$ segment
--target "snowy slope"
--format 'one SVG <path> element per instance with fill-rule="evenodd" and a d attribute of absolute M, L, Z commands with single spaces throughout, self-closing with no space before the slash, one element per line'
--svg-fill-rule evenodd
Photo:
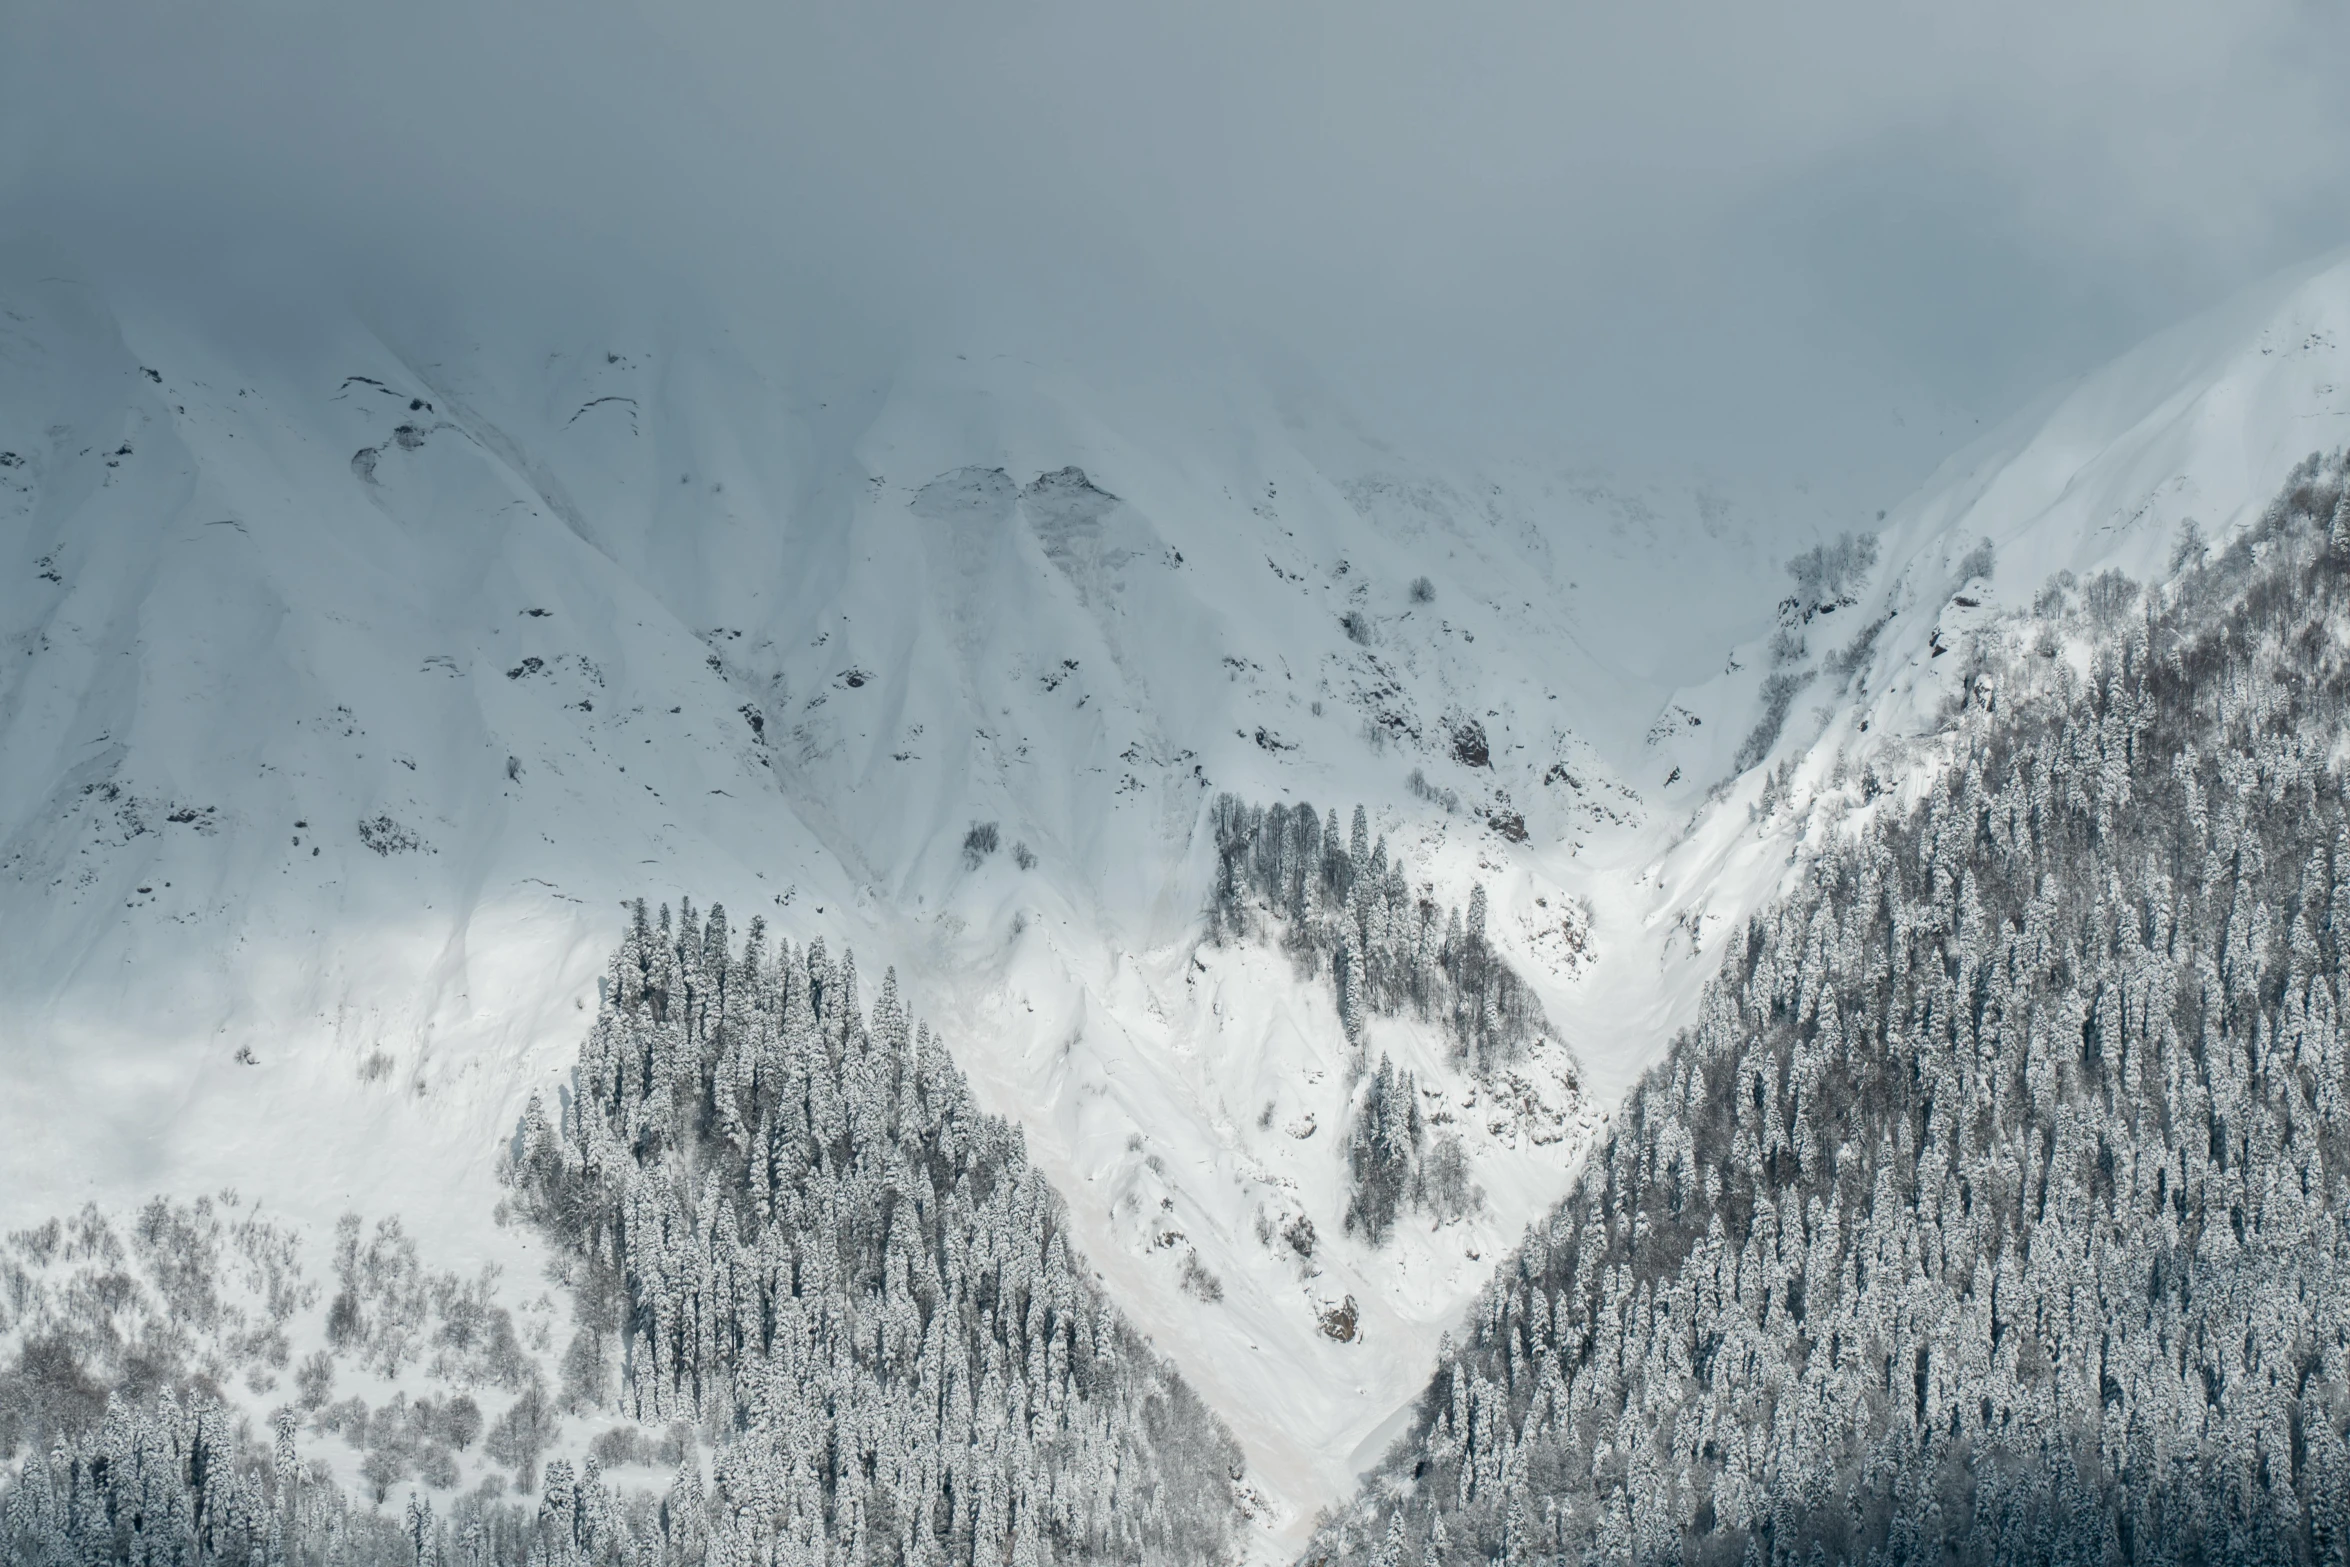
<path fill-rule="evenodd" d="M 1721 941 L 1873 787 L 1895 785 L 1932 740 L 1972 632 L 2018 623 L 2052 572 L 2162 574 L 2185 518 L 2223 539 L 2310 449 L 2350 438 L 2350 267 L 2322 265 L 2168 334 L 1962 455 L 1885 522 L 1875 566 L 1773 651 L 1781 560 L 1844 529 L 1802 497 L 1553 467 L 1450 464 L 1370 438 L 1336 409 L 1273 393 L 1221 348 L 1137 366 L 1068 346 L 980 342 L 817 358 L 749 317 L 678 301 L 547 327 L 547 311 L 443 311 L 163 295 L 21 267 L 0 282 L 0 1058 L 21 1090 L 0 1106 L 0 1224 L 231 1186 L 317 1237 L 346 1209 L 403 1215 L 438 1267 L 531 1269 L 526 1242 L 492 1224 L 494 1158 L 524 1099 L 569 1064 L 625 898 L 693 896 L 888 964 L 1062 1192 L 1102 1277 L 1243 1440 L 1277 1551 L 1375 1455 L 1494 1256 L 1562 1192 L 1593 1125 L 1691 1010 Z M 1330 992 L 1265 947 L 1203 947 L 1212 796 L 1361 803 L 1435 898 L 1490 888 L 1494 937 L 1539 991 L 1559 1037 L 1491 1084 L 1462 1076 L 1427 1030 L 1376 1020 L 1371 1043 L 1414 1068 L 1466 1139 L 1486 1211 L 1441 1231 L 1410 1224 L 1380 1253 L 1343 1234 L 1342 1146 L 1352 1082 Z M 1732 777 L 1775 674 L 1796 682 L 1762 765 Z M 1303 1215 L 1319 1238 L 1307 1259 L 1281 1237 Z M 1351 1298 L 1359 1332 L 1341 1341 L 1323 1325 Z"/>
<path fill-rule="evenodd" d="M 690 895 L 890 964 L 1068 1199 L 1095 1266 L 1243 1439 L 1273 1519 L 1294 1531 L 1366 1461 L 1496 1250 L 1561 1191 L 1594 1114 L 1587 1065 L 1642 1031 L 1584 996 L 1641 939 L 1603 862 L 1656 828 L 1631 758 L 1663 698 L 1769 622 L 1756 580 L 1803 518 L 1799 496 L 1760 510 L 1699 484 L 1419 463 L 1356 435 L 1331 411 L 1275 400 L 1230 360 L 1128 367 L 979 346 L 820 368 L 741 322 L 682 304 L 555 334 L 510 317 L 167 297 L 23 269 L 0 298 L 0 1057 L 20 1087 L 0 1112 L 0 1223 L 231 1185 L 318 1235 L 345 1209 L 402 1214 L 444 1268 L 527 1260 L 491 1219 L 494 1157 L 525 1099 L 569 1064 L 625 898 Z M 1561 1037 L 1496 1084 L 1473 1084 L 1409 1024 L 1373 1031 L 1463 1127 L 1488 1206 L 1477 1220 L 1372 1252 L 1342 1234 L 1341 1145 L 1352 1083 L 1328 991 L 1263 949 L 1199 949 L 1212 851 L 1202 824 L 1215 791 L 1347 808 L 1359 800 L 1443 902 L 1493 884 L 1496 937 L 1540 989 Z M 1307 1262 L 1276 1231 L 1302 1213 L 1323 1239 Z M 1352 1296 L 1362 1331 L 1333 1340 L 1323 1314 Z M 996 853 L 965 852 L 974 824 L 997 824 Z"/>
<path fill-rule="evenodd" d="M 1955 649 L 1976 629 L 2030 608 L 2058 572 L 2080 581 L 2116 569 L 2142 584 L 2158 584 L 2172 572 L 2185 529 L 2193 528 L 2207 545 L 2223 544 L 2254 520 L 2305 456 L 2350 442 L 2350 262 L 2337 257 L 2280 277 L 2141 346 L 1951 463 L 1886 524 L 1880 594 L 1856 607 L 1855 615 L 1895 615 L 1857 687 L 1868 693 L 1873 732 L 1921 734 L 1949 683 L 1953 659 L 1935 672 L 1934 641 Z M 1988 540 L 1996 567 L 1986 578 L 1968 574 L 1968 557 Z"/>
<path fill-rule="evenodd" d="M 1974 642 L 1997 638 L 2083 663 L 2085 617 L 2135 614 L 2131 593 L 2160 592 L 2184 548 L 2221 546 L 2256 519 L 2307 455 L 2350 443 L 2350 259 L 2335 256 L 2285 274 L 2161 335 L 2038 404 L 1954 458 L 1882 523 L 1873 568 L 1855 577 L 1845 600 L 1738 646 L 1711 677 L 1674 694 L 1660 717 L 1645 778 L 1658 821 L 1673 823 L 1650 842 L 1628 842 L 1622 868 L 1636 893 L 1624 916 L 1658 939 L 1665 972 L 1709 972 L 1723 937 L 1784 884 L 1817 846 L 1882 792 L 1898 789 L 1940 750 L 1951 703 L 1966 701 Z M 1658 1032 L 1599 1058 L 1632 1071 L 1686 1019 L 1694 986 L 1665 986 L 1659 990 Z M 1774 677 L 1793 682 L 1784 720 L 1757 764 L 1733 776 L 1739 751 L 1756 733 Z"/>
<path fill-rule="evenodd" d="M 1856 746 L 1866 718 L 1873 746 L 1930 734 L 1959 661 L 1936 656 L 1935 643 L 1955 652 L 1971 633 L 2030 609 L 2059 572 L 2080 582 L 2109 569 L 2151 585 L 2170 575 L 2185 530 L 2192 527 L 2207 546 L 2223 544 L 2256 517 L 2302 458 L 2350 441 L 2350 260 L 2334 257 L 2285 274 L 2157 337 L 2029 410 L 1954 458 L 1884 521 L 1877 567 L 1854 601 L 1809 627 L 1810 656 L 1795 666 L 1820 670 L 1866 626 L 1883 623 L 1868 656 L 1840 689 L 1860 701 L 1836 704 L 1848 722 L 1837 743 Z M 1743 729 L 1679 733 L 1664 754 L 1684 768 L 1683 799 L 1722 778 Z M 1750 707 L 1772 660 L 1759 640 L 1733 657 L 1742 666 L 1675 698 L 1695 711 Z M 1813 746 L 1822 736 L 1818 724 L 1791 725 L 1778 756 Z M 1987 542 L 1993 570 L 1977 572 Z M 1803 701 L 1819 705 L 1828 693 L 1815 688 Z"/>

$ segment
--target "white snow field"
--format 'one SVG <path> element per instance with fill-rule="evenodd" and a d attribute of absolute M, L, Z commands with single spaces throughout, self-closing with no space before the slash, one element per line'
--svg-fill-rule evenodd
<path fill-rule="evenodd" d="M 1336 409 L 1273 394 L 1220 349 L 1137 366 L 980 341 L 820 369 L 723 313 L 678 305 L 547 329 L 533 310 L 448 315 L 157 294 L 35 265 L 0 274 L 0 1071 L 0 1225 L 225 1188 L 314 1238 L 345 1212 L 400 1216 L 436 1268 L 502 1263 L 518 1296 L 539 1290 L 529 1236 L 494 1224 L 497 1155 L 530 1093 L 554 1091 L 578 1044 L 627 899 L 692 897 L 887 966 L 1066 1199 L 1094 1268 L 1242 1441 L 1271 1559 L 1379 1453 L 1496 1258 L 1560 1195 L 1607 1108 L 1689 1014 L 1721 940 L 1840 816 L 1855 772 L 1927 746 L 1970 633 L 2027 604 L 2052 571 L 2161 573 L 2185 518 L 2223 540 L 2309 451 L 2350 437 L 2350 266 L 2301 273 L 2154 342 L 1959 458 L 1885 521 L 1877 564 L 1774 654 L 1785 557 L 1845 530 L 1797 495 L 1417 457 L 1365 435 Z M 1553 1038 L 1488 1083 L 1453 1065 L 1434 1030 L 1376 1019 L 1370 1032 L 1465 1135 L 1484 1211 L 1453 1226 L 1409 1219 L 1380 1251 L 1344 1234 L 1343 1143 L 1354 1079 L 1330 991 L 1267 945 L 1204 946 L 1217 792 L 1350 810 L 1358 801 L 1440 904 L 1489 888 L 1493 936 L 1542 997 Z M 1759 764 L 1731 777 L 1776 673 L 1798 682 Z M 1306 1262 L 1277 1233 L 1302 1213 L 1321 1239 Z M 1334 1339 L 1324 1315 L 1352 1297 L 1360 1331 Z M 1995 546 L 1988 581 L 1966 575 L 1979 537 Z"/>
<path fill-rule="evenodd" d="M 2106 573 L 2129 579 L 2110 614 L 2135 614 L 2131 592 L 2159 592 L 2187 549 L 2221 547 L 2258 518 L 2303 458 L 2350 443 L 2350 259 L 2338 254 L 2271 279 L 2054 393 L 1952 459 L 1883 523 L 1875 567 L 1854 582 L 1848 601 L 1804 625 L 1793 657 L 1760 641 L 1742 648 L 1721 675 L 1674 698 L 1674 708 L 1706 717 L 1707 726 L 1661 724 L 1661 757 L 1683 777 L 1662 792 L 1656 809 L 1691 826 L 1656 863 L 1661 895 L 1682 927 L 1716 933 L 1773 883 L 1737 868 L 1756 864 L 1738 827 L 1762 805 L 1784 862 L 1870 797 L 1866 774 L 1897 787 L 1949 730 L 1948 704 L 1966 701 L 1972 642 L 2032 634 L 2088 601 L 2091 580 Z M 1783 730 L 1762 761 L 1710 806 L 1699 801 L 1723 779 L 1761 710 L 1765 684 L 1776 673 L 1797 683 Z M 2056 635 L 2039 649 L 2083 663 L 2078 639 Z"/>

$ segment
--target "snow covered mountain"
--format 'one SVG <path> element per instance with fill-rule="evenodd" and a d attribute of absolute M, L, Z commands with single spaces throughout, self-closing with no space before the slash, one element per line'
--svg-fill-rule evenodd
<path fill-rule="evenodd" d="M 2299 463 L 2350 441 L 2350 262 L 2336 255 L 2283 275 L 2159 336 L 2034 406 L 1952 458 L 1836 568 L 1833 548 L 1812 556 L 1802 580 L 1781 578 L 1781 613 L 1769 633 L 1742 644 L 1712 677 L 1673 695 L 1656 727 L 1646 775 L 1659 818 L 1675 820 L 1675 840 L 1641 870 L 1655 896 L 1646 917 L 1700 938 L 1677 949 L 1696 955 L 1780 886 L 1787 862 L 1821 847 L 1852 812 L 1947 755 L 1953 707 L 1968 702 L 1972 671 L 2020 638 L 2056 641 L 2085 668 L 2081 639 L 2042 626 L 2071 609 L 2108 628 L 2183 564 L 2223 547 L 2258 519 Z"/>
<path fill-rule="evenodd" d="M 477 302 L 469 314 L 154 293 L 22 265 L 0 287 L 0 1056 L 19 1088 L 0 1111 L 0 1226 L 229 1186 L 321 1239 L 345 1211 L 400 1216 L 439 1266 L 532 1272 L 537 1241 L 495 1224 L 496 1166 L 531 1093 L 553 1091 L 586 1033 L 625 899 L 688 896 L 885 968 L 944 1037 L 983 1107 L 1018 1124 L 1102 1284 L 1238 1438 L 1276 1555 L 1383 1450 L 1499 1253 L 1564 1193 L 1594 1127 L 1691 1016 L 1721 942 L 1843 815 L 1929 757 L 1975 636 L 2033 602 L 2053 573 L 2159 575 L 2190 516 L 2213 543 L 2245 525 L 2303 454 L 2350 437 L 2350 267 L 2328 263 L 2159 339 L 1954 461 L 1863 546 L 1797 496 L 1415 456 L 1213 347 L 1148 367 L 983 341 L 842 363 L 726 312 L 681 303 L 562 324 Z M 1383 1247 L 1348 1232 L 1346 1138 L 1362 1088 L 1331 987 L 1267 941 L 1207 944 L 1215 800 L 1367 813 L 1434 907 L 1488 897 L 1487 932 L 1548 1019 L 1542 1045 L 1482 1078 L 1408 1016 L 1364 1025 L 1462 1140 L 1483 1207 L 1462 1220 L 1405 1222 Z"/>
<path fill-rule="evenodd" d="M 1580 858 L 1649 822 L 1642 792 L 1620 767 L 1663 698 L 1716 656 L 1689 639 L 1759 632 L 1781 523 L 1707 489 L 1531 471 L 1473 477 L 1408 462 L 1219 362 L 1115 381 L 975 348 L 841 378 L 688 312 L 545 342 L 503 323 L 402 322 L 345 308 L 200 309 L 27 272 L 7 288 L 0 393 L 8 664 L 0 694 L 0 925 L 7 927 L 8 1221 L 232 1185 L 321 1234 L 346 1210 L 400 1214 L 434 1254 L 466 1268 L 529 1248 L 491 1225 L 495 1161 L 529 1094 L 552 1087 L 579 1047 L 624 899 L 690 897 L 895 967 L 918 1011 L 946 1030 L 986 1106 L 1019 1122 L 1108 1284 L 1240 1437 L 1274 1515 L 1294 1526 L 1345 1486 L 1499 1246 L 1560 1190 L 1598 1106 L 1585 1075 L 1617 1045 L 1613 1019 L 1576 1004 L 1615 935 L 1594 931 Z M 1549 1044 L 1490 1083 L 1463 1072 L 1431 1029 L 1376 1019 L 1372 1034 L 1463 1128 L 1483 1211 L 1375 1248 L 1346 1235 L 1344 1140 L 1356 1083 L 1330 991 L 1265 947 L 1203 948 L 1218 793 L 1346 811 L 1360 802 L 1440 907 L 1492 887 L 1492 934 L 1554 1019 Z M 1322 1239 L 1307 1258 L 1277 1232 L 1302 1217 Z"/>

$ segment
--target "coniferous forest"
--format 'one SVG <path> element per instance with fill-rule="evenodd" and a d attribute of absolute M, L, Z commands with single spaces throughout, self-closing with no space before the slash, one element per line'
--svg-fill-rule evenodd
<path fill-rule="evenodd" d="M 1350 831 L 1342 836 L 1335 808 L 1324 819 L 1310 806 L 1253 807 L 1230 795 L 1219 795 L 1211 810 L 1218 860 L 1210 920 L 1213 939 L 1261 934 L 1267 916 L 1280 923 L 1281 944 L 1311 974 L 1327 965 L 1342 1028 L 1359 1045 L 1367 1015 L 1394 1016 L 1407 1012 L 1439 1026 L 1459 1057 L 1481 1075 L 1518 1054 L 1548 1027 L 1539 1003 L 1485 936 L 1486 896 L 1482 885 L 1473 890 L 1465 920 L 1461 908 L 1441 909 L 1429 893 L 1414 888 L 1400 858 L 1391 861 L 1385 839 L 1371 840 L 1367 810 L 1355 807 Z"/>
<path fill-rule="evenodd" d="M 2350 496 L 2340 457 L 2308 463 L 2251 534 L 2147 602 L 2122 578 L 2051 582 L 2024 634 L 1976 648 L 1949 716 L 1954 750 L 1915 794 L 1872 801 L 1791 896 L 1736 937 L 1695 1025 L 1634 1093 L 1572 1195 L 1504 1267 L 1420 1403 L 1416 1423 L 1351 1510 L 1327 1523 L 1310 1558 L 1404 1567 L 1601 1561 L 2339 1563 L 2350 1554 L 2350 1070 L 2350 801 L 2340 763 L 2350 721 Z"/>
<path fill-rule="evenodd" d="M 373 1507 L 416 1462 L 387 1470 L 374 1498 L 354 1494 L 303 1442 L 353 1421 L 375 1429 L 364 1477 L 393 1452 L 421 1453 L 428 1472 L 483 1434 L 471 1400 L 368 1409 L 309 1397 L 279 1412 L 273 1443 L 256 1438 L 219 1396 L 218 1379 L 240 1366 L 286 1363 L 282 1327 L 301 1303 L 298 1275 L 272 1290 L 273 1314 L 231 1364 L 154 1363 L 186 1340 L 188 1319 L 223 1310 L 194 1275 L 125 1341 L 73 1291 L 0 1388 L 0 1413 L 36 1450 L 0 1495 L 0 1561 L 276 1564 L 911 1564 L 1193 1563 L 1222 1559 L 1238 1516 L 1240 1454 L 1222 1427 L 1100 1292 L 1068 1239 L 1059 1201 L 1025 1159 L 1018 1130 L 980 1113 L 938 1039 L 908 1018 L 888 975 L 869 1014 L 860 1006 L 853 958 L 766 942 L 756 921 L 738 947 L 719 908 L 700 918 L 689 904 L 653 919 L 638 905 L 602 984 L 603 1002 L 558 1115 L 533 1099 L 508 1158 L 509 1217 L 538 1226 L 559 1248 L 578 1326 L 552 1389 L 515 1355 L 508 1318 L 450 1281 L 400 1280 L 396 1224 L 362 1250 L 355 1220 L 344 1227 L 326 1350 L 296 1378 L 329 1381 L 343 1359 L 389 1375 L 423 1356 L 519 1393 L 482 1442 L 527 1493 L 514 1502 L 495 1481 L 436 1514 L 421 1497 L 395 1516 Z M 75 1288 L 116 1296 L 139 1289 L 110 1233 L 94 1218 L 43 1243 L 94 1259 Z M 608 1432 L 582 1460 L 539 1461 L 566 1412 L 628 1415 L 645 1433 Z M 676 1467 L 666 1489 L 606 1484 L 597 1454 Z M 143 1270 L 170 1281 L 213 1256 L 200 1229 Z"/>
<path fill-rule="evenodd" d="M 716 1483 L 739 1550 L 809 1560 L 987 1563 L 1204 1561 L 1219 1556 L 1233 1515 L 1239 1452 L 1217 1422 L 1101 1295 L 1068 1238 L 1059 1200 L 1026 1161 L 1019 1131 L 979 1112 L 941 1043 L 907 1016 L 888 975 L 868 1018 L 859 1004 L 853 957 L 830 963 L 821 942 L 768 952 L 757 921 L 737 950 L 718 908 L 701 921 L 687 905 L 674 927 L 638 914 L 610 968 L 604 1001 L 559 1123 L 532 1107 L 512 1177 L 523 1209 L 567 1250 L 588 1327 L 568 1358 L 569 1373 L 644 1422 L 688 1419 L 717 1434 Z"/>

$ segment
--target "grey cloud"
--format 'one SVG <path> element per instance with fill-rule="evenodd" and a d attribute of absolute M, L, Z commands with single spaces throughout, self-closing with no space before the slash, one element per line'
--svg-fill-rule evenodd
<path fill-rule="evenodd" d="M 1505 440 L 1894 479 L 1914 475 L 1985 419 L 2192 307 L 2345 237 L 2344 106 L 2328 77 L 2349 30 L 2336 14 L 2294 4 L 1899 4 L 1462 5 L 879 1 L 855 5 L 688 3 L 305 5 L 286 0 L 20 0 L 0 29 L 0 202 L 86 249 L 169 267 L 298 258 L 392 279 L 666 274 L 907 338 L 975 329 L 1071 333 L 1109 354 L 1141 323 L 1212 320 L 1324 370 L 1407 423 Z"/>

